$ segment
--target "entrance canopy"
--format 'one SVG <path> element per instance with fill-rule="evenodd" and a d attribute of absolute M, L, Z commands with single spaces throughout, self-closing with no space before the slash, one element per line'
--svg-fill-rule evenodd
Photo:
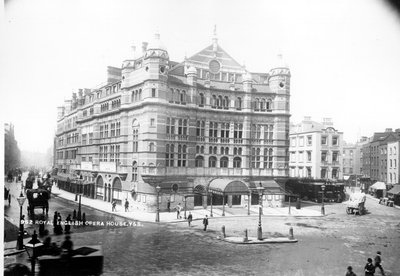
<path fill-rule="evenodd" d="M 381 190 L 386 190 L 386 186 L 384 182 L 377 182 L 371 186 L 370 189 Z"/>
<path fill-rule="evenodd" d="M 388 194 L 399 195 L 400 193 L 400 185 L 394 185 L 394 187 L 387 192 Z"/>
<path fill-rule="evenodd" d="M 209 186 L 209 190 L 211 193 L 220 194 L 227 194 L 234 195 L 249 194 L 249 190 L 246 184 L 241 181 L 237 180 L 227 179 L 215 179 L 210 182 Z"/>
<path fill-rule="evenodd" d="M 286 194 L 285 190 L 282 188 L 281 187 L 275 180 L 271 179 L 272 180 L 253 181 L 250 182 L 250 189 L 255 190 L 257 189 L 255 188 L 262 186 L 264 189 L 264 194 Z"/>

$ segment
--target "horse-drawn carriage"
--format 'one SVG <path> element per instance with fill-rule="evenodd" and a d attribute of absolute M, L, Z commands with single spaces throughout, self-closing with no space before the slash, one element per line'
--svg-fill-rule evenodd
<path fill-rule="evenodd" d="M 32 216 L 34 215 L 34 209 L 41 208 L 46 215 L 48 215 L 49 204 L 48 202 L 50 198 L 50 193 L 48 190 L 41 188 L 37 189 L 28 189 L 26 190 L 26 194 L 28 201 L 28 205 L 27 209 L 28 213 Z"/>
<path fill-rule="evenodd" d="M 363 193 L 354 193 L 352 194 L 351 194 L 348 203 L 347 201 L 347 205 L 346 210 L 347 214 L 357 214 L 361 215 L 365 214 L 366 210 L 365 207 L 366 195 Z"/>

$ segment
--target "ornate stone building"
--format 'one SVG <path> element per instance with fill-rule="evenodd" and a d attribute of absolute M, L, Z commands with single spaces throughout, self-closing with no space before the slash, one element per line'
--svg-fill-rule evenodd
<path fill-rule="evenodd" d="M 280 56 L 279 62 L 267 73 L 250 73 L 221 48 L 214 33 L 211 45 L 181 62 L 170 61 L 167 49 L 160 40 L 160 35 L 156 34 L 151 44 L 143 43 L 142 53 L 136 57 L 124 61 L 121 68 L 109 68 L 108 84 L 97 89 L 82 89 L 60 108 L 58 114 L 58 128 L 56 136 L 57 154 L 55 166 L 58 170 L 59 183 L 66 189 L 82 192 L 87 196 L 107 201 L 116 200 L 119 204 L 128 199 L 133 207 L 142 210 L 155 210 L 157 194 L 156 187 L 160 188 L 160 208 L 165 209 L 169 199 L 172 207 L 181 201 L 190 207 L 207 205 L 207 194 L 213 193 L 212 199 L 215 204 L 227 203 L 244 205 L 259 184 L 267 187 L 275 177 L 288 177 L 288 149 L 290 106 L 290 72 Z M 275 193 L 275 197 L 265 196 L 263 200 L 279 202 L 282 198 Z"/>

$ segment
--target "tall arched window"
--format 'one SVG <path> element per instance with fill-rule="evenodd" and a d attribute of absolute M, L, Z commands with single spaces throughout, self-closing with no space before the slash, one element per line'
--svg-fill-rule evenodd
<path fill-rule="evenodd" d="M 217 103 L 218 108 L 222 108 L 223 102 L 223 98 L 220 94 L 220 96 L 218 96 Z"/>
<path fill-rule="evenodd" d="M 149 145 L 149 150 L 150 152 L 154 152 L 155 150 L 155 145 L 152 141 Z"/>
<path fill-rule="evenodd" d="M 170 89 L 169 98 L 169 102 L 173 102 L 174 100 L 174 89 L 172 88 Z"/>
<path fill-rule="evenodd" d="M 255 101 L 254 106 L 254 110 L 258 111 L 260 106 L 260 100 L 257 98 Z"/>
<path fill-rule="evenodd" d="M 228 96 L 225 96 L 224 99 L 224 106 L 223 104 L 224 108 L 224 109 L 228 109 L 229 107 L 229 100 Z"/>
<path fill-rule="evenodd" d="M 137 182 L 137 163 L 135 160 L 132 165 L 132 182 Z"/>
<path fill-rule="evenodd" d="M 138 152 L 138 138 L 139 124 L 137 120 L 134 120 L 132 126 L 133 124 L 133 151 L 134 153 Z"/>
<path fill-rule="evenodd" d="M 270 99 L 268 99 L 266 103 L 266 107 L 267 111 L 271 111 L 272 109 L 272 100 Z"/>
<path fill-rule="evenodd" d="M 203 107 L 205 104 L 205 98 L 203 93 L 200 93 L 199 98 L 199 106 Z"/>
<path fill-rule="evenodd" d="M 180 94 L 180 103 L 182 104 L 186 104 L 186 91 L 184 90 L 182 90 Z"/>
<path fill-rule="evenodd" d="M 203 167 L 204 165 L 204 157 L 202 156 L 197 156 L 195 159 L 195 167 Z"/>
<path fill-rule="evenodd" d="M 225 156 L 221 158 L 220 161 L 220 167 L 223 168 L 227 168 L 228 166 L 228 157 Z"/>
<path fill-rule="evenodd" d="M 236 99 L 235 106 L 237 110 L 241 110 L 242 108 L 242 99 L 239 97 Z"/>
<path fill-rule="evenodd" d="M 241 168 L 241 158 L 239 157 L 235 157 L 233 160 L 233 167 L 236 168 Z"/>
<path fill-rule="evenodd" d="M 142 98 L 142 91 L 143 90 L 139 89 L 139 97 L 138 97 L 140 101 Z"/>
<path fill-rule="evenodd" d="M 211 99 L 211 106 L 212 108 L 216 108 L 217 104 L 217 99 L 216 95 L 213 95 Z"/>
<path fill-rule="evenodd" d="M 211 156 L 210 158 L 209 156 L 209 167 L 216 167 L 217 162 L 217 158 L 215 156 Z"/>
<path fill-rule="evenodd" d="M 265 111 L 266 103 L 265 99 L 261 99 L 260 104 L 260 109 L 261 111 Z"/>

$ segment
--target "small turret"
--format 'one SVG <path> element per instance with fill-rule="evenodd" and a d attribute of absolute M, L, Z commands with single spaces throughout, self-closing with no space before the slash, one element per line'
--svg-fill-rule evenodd
<path fill-rule="evenodd" d="M 245 72 L 247 73 L 243 76 L 243 90 L 246 92 L 251 92 L 252 88 L 252 84 L 253 82 L 251 74 L 249 72 Z"/>
<path fill-rule="evenodd" d="M 191 66 L 190 66 L 187 71 L 186 73 L 187 79 L 188 84 L 192 86 L 195 86 L 197 83 L 197 71 L 195 67 Z"/>

